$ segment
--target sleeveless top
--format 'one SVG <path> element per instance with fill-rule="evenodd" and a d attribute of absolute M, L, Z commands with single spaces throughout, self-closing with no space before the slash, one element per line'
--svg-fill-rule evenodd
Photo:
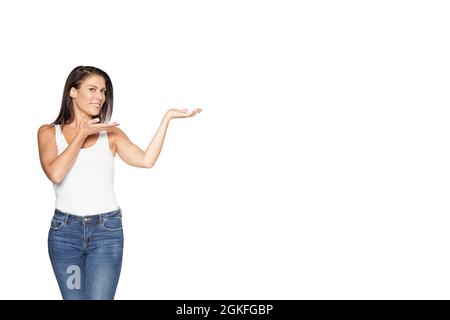
<path fill-rule="evenodd" d="M 64 212 L 81 216 L 92 215 L 109 212 L 119 209 L 119 205 L 116 198 L 113 186 L 114 172 L 114 157 L 109 147 L 107 130 L 100 131 L 97 140 L 93 146 L 86 148 L 81 148 L 74 164 L 61 183 L 53 183 L 56 197 L 55 208 Z M 58 157 L 68 146 L 63 134 L 60 125 L 55 125 L 55 135 L 58 152 Z"/>

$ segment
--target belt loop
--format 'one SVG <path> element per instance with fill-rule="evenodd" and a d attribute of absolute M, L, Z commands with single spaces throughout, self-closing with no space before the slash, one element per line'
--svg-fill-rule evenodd
<path fill-rule="evenodd" d="M 99 217 L 99 224 L 101 225 L 103 221 L 103 214 L 100 214 Z"/>
<path fill-rule="evenodd" d="M 68 222 L 69 214 L 66 213 L 65 215 L 64 224 L 67 224 Z"/>

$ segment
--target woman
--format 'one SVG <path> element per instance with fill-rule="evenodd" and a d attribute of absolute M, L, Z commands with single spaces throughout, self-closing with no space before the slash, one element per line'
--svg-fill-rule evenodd
<path fill-rule="evenodd" d="M 160 153 L 170 119 L 196 116 L 202 109 L 196 109 L 190 112 L 186 109 L 169 109 L 165 114 L 160 126 L 145 152 L 130 141 L 125 133 L 117 127 L 118 123 L 109 123 L 113 109 L 113 88 L 110 78 L 103 70 L 90 66 L 78 66 L 70 73 L 65 84 L 60 112 L 53 124 L 41 126 L 38 131 L 38 140 L 40 161 L 45 174 L 53 183 L 56 196 L 55 209 L 48 236 L 48 249 L 51 262 L 63 299 L 113 299 L 118 282 L 121 268 L 123 247 L 122 211 L 118 204 L 113 188 L 114 160 L 116 153 L 129 165 L 142 168 L 152 168 Z"/>

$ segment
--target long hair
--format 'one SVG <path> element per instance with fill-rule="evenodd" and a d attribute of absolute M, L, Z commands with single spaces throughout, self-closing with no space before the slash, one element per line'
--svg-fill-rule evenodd
<path fill-rule="evenodd" d="M 100 69 L 92 66 L 78 66 L 72 70 L 67 79 L 64 87 L 60 111 L 55 121 L 51 125 L 71 123 L 74 119 L 74 114 L 72 100 L 70 96 L 70 90 L 72 87 L 79 89 L 82 82 L 90 76 L 95 75 L 101 76 L 104 78 L 106 86 L 106 93 L 104 105 L 102 107 L 99 116 L 99 123 L 104 122 L 108 122 L 111 118 L 113 110 L 113 88 L 112 83 L 107 73 Z"/>

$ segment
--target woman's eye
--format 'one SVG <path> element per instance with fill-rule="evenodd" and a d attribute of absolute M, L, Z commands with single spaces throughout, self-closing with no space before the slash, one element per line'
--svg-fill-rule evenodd
<path fill-rule="evenodd" d="M 89 90 L 93 91 L 94 90 L 95 92 L 95 88 L 90 88 Z"/>

